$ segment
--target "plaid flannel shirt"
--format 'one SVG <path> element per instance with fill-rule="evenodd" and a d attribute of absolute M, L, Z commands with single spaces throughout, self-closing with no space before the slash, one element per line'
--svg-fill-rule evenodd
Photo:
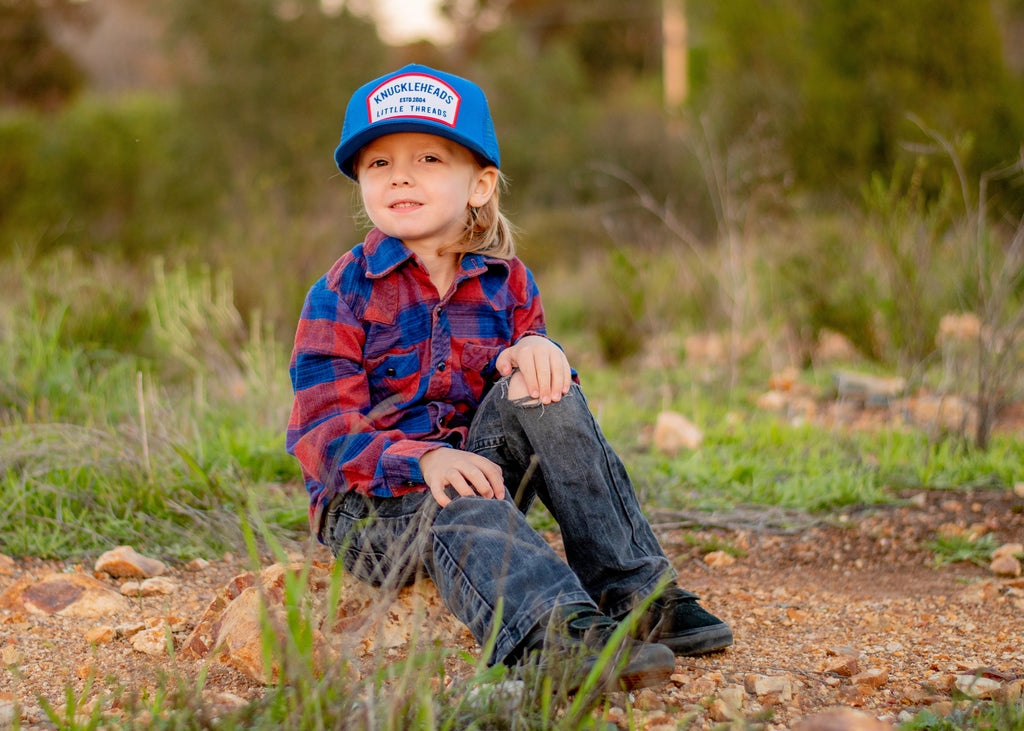
<path fill-rule="evenodd" d="M 426 489 L 418 461 L 423 454 L 440 446 L 462 447 L 471 420 L 484 395 L 498 378 L 495 363 L 498 354 L 528 334 L 545 335 L 545 322 L 538 289 L 529 270 L 517 259 L 503 260 L 476 254 L 464 254 L 449 294 L 441 299 L 417 257 L 399 241 L 374 229 L 364 242 L 345 254 L 308 292 L 299 323 L 289 369 L 295 396 L 286 438 L 287 450 L 298 459 L 310 497 L 310 523 L 319 538 L 323 513 L 335 495 L 351 490 L 384 498 Z"/>

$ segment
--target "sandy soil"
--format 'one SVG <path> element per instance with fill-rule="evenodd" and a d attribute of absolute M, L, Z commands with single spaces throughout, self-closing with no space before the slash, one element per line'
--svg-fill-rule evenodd
<path fill-rule="evenodd" d="M 785 729 L 814 712 L 837 705 L 857 708 L 892 724 L 924 707 L 948 710 L 957 677 L 977 672 L 997 681 L 1003 693 L 1019 693 L 1024 679 L 1024 580 L 992 575 L 988 568 L 965 561 L 938 567 L 927 544 L 941 532 L 970 531 L 994 535 L 1000 544 L 1024 539 L 1024 499 L 1009 491 L 972 493 L 910 492 L 902 505 L 853 510 L 778 533 L 772 521 L 752 521 L 752 513 L 715 516 L 716 528 L 678 528 L 682 515 L 653 515 L 664 546 L 681 574 L 680 585 L 701 595 L 703 605 L 733 625 L 736 643 L 726 651 L 698 658 L 680 658 L 673 679 L 663 687 L 614 697 L 610 720 L 624 723 L 628 704 L 644 728 L 673 728 L 687 720 L 690 728 L 707 728 L 731 718 L 760 719 L 768 728 Z M 0 709 L 17 704 L 23 726 L 46 727 L 39 697 L 60 708 L 68 683 L 89 698 L 110 687 L 152 688 L 170 662 L 135 650 L 129 637 L 132 625 L 159 625 L 168 617 L 180 643 L 221 587 L 248 567 L 228 555 L 197 571 L 174 566 L 167 573 L 180 587 L 171 595 L 131 599 L 131 610 L 111 622 L 0 610 Z M 209 672 L 206 692 L 228 704 L 260 695 L 266 688 L 217 662 Z M 92 569 L 29 559 L 0 565 L 0 593 L 26 574 Z M 693 546 L 717 541 L 743 552 L 732 562 Z M 100 624 L 117 625 L 114 638 L 91 645 L 85 635 Z M 180 667 L 188 675 L 200 665 Z"/>

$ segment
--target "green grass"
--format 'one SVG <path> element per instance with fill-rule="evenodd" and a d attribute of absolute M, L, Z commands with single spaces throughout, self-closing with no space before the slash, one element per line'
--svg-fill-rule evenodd
<path fill-rule="evenodd" d="M 930 711 L 921 711 L 910 721 L 899 726 L 901 731 L 1024 731 L 1024 701 L 1017 699 L 1016 701 L 990 702 L 962 702 L 960 707 L 955 709 L 945 716 L 940 716 Z"/>
<path fill-rule="evenodd" d="M 946 535 L 940 534 L 926 545 L 933 553 L 935 565 L 940 566 L 964 561 L 974 563 L 980 566 L 988 566 L 991 560 L 993 552 L 1000 546 L 998 539 L 990 533 L 979 537 L 968 534 L 964 535 Z"/>
<path fill-rule="evenodd" d="M 253 489 L 261 495 L 260 511 L 274 517 L 281 535 L 300 537 L 306 532 L 307 501 L 294 461 L 284 452 L 283 431 L 290 400 L 282 344 L 265 337 L 258 326 L 239 333 L 203 332 L 226 320 L 203 316 L 215 307 L 226 308 L 224 296 L 211 290 L 208 275 L 199 275 L 193 288 L 182 287 L 182 274 L 168 285 L 183 294 L 161 310 L 164 330 L 173 331 L 179 343 L 211 343 L 220 349 L 207 354 L 233 367 L 207 368 L 208 362 L 187 361 L 157 327 L 149 337 L 157 356 L 98 354 L 67 338 L 70 308 L 53 300 L 52 288 L 44 277 L 34 279 L 26 274 L 24 297 L 0 304 L 0 499 L 0 553 L 55 558 L 85 558 L 124 543 L 167 559 L 209 555 L 243 548 L 241 528 L 247 521 L 246 498 Z M 238 344 L 234 353 L 224 344 L 232 337 Z"/>

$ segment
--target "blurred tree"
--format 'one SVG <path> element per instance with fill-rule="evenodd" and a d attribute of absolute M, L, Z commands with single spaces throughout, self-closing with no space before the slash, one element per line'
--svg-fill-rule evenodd
<path fill-rule="evenodd" d="M 1008 69 L 992 3 L 951 0 L 783 0 L 723 3 L 706 0 L 691 0 L 698 41 L 697 108 L 710 111 L 716 127 L 736 133 L 758 115 L 767 119 L 785 146 L 799 181 L 809 190 L 855 190 L 873 171 L 889 169 L 900 153 L 901 142 L 915 132 L 906 117 L 913 113 L 939 129 L 972 133 L 977 138 L 977 169 L 985 169 L 1014 156 L 1024 131 L 1024 83 Z M 1002 12 L 1013 14 L 1016 0 L 1002 0 Z"/>
<path fill-rule="evenodd" d="M 84 86 L 85 75 L 69 54 L 56 43 L 52 35 L 45 12 L 55 16 L 85 18 L 84 11 L 67 0 L 56 0 L 44 4 L 34 0 L 0 0 L 0 105 L 26 105 L 38 108 L 52 109 L 61 105 Z"/>
<path fill-rule="evenodd" d="M 278 188 L 287 206 L 301 208 L 312 190 L 336 173 L 330 154 L 339 137 L 348 97 L 355 87 L 383 72 L 384 47 L 370 22 L 355 16 L 344 6 L 332 13 L 318 0 L 172 0 L 167 6 L 173 18 L 172 33 L 190 63 L 183 65 L 182 104 L 188 122 L 183 139 L 186 150 L 205 166 L 218 165 L 234 179 Z"/>
<path fill-rule="evenodd" d="M 614 80 L 634 82 L 643 77 L 657 77 L 661 67 L 661 0 L 591 0 L 586 3 L 552 3 L 545 0 L 442 0 L 441 11 L 456 27 L 456 44 L 471 56 L 478 52 L 481 39 L 499 26 L 514 28 L 519 38 L 532 54 L 540 54 L 559 48 L 571 47 L 584 72 L 589 91 L 601 95 Z"/>

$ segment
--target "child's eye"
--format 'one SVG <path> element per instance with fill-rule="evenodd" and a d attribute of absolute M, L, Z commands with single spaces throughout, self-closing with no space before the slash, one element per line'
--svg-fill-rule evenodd
<path fill-rule="evenodd" d="M 423 161 L 428 163 L 441 162 L 440 158 L 434 155 L 427 154 L 422 157 Z"/>
<path fill-rule="evenodd" d="M 368 162 L 367 167 L 372 168 L 378 168 L 387 166 L 387 161 L 382 159 L 376 159 Z"/>

